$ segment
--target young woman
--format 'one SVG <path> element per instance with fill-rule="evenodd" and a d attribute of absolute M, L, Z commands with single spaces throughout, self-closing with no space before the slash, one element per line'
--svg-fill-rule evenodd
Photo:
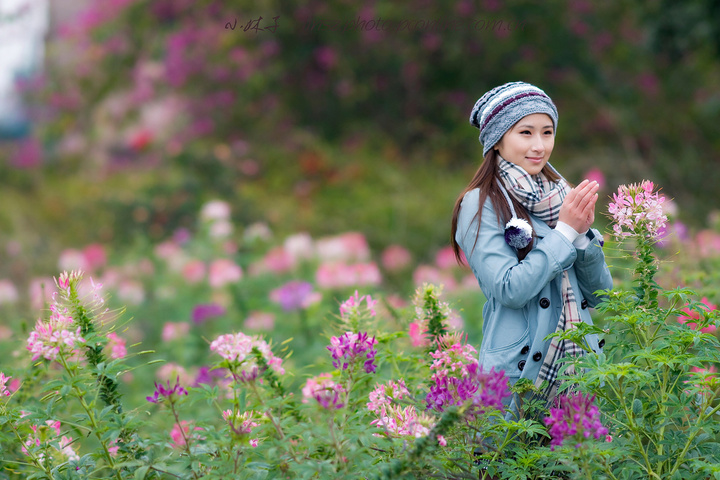
<path fill-rule="evenodd" d="M 599 184 L 585 180 L 574 188 L 548 163 L 553 149 L 558 120 L 557 110 L 551 99 L 539 88 L 523 82 L 513 82 L 496 87 L 485 94 L 476 102 L 470 117 L 470 123 L 479 129 L 484 159 L 474 177 L 455 203 L 452 222 L 452 243 L 459 262 L 462 250 L 487 300 L 483 310 L 483 338 L 479 355 L 480 365 L 485 369 L 504 370 L 512 383 L 521 378 L 529 378 L 539 387 L 548 381 L 541 395 L 549 401 L 557 394 L 559 359 L 565 356 L 582 354 L 582 349 L 571 342 L 544 338 L 553 332 L 570 329 L 577 322 L 593 323 L 587 307 L 593 307 L 601 301 L 594 291 L 612 288 L 612 279 L 605 261 L 600 233 L 592 227 Z M 605 343 L 595 335 L 587 335 L 586 340 L 592 350 L 599 352 Z M 510 409 L 515 411 L 513 398 Z"/>

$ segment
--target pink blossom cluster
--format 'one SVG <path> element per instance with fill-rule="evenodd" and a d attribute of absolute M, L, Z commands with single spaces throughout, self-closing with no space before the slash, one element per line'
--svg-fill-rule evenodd
<path fill-rule="evenodd" d="M 6 387 L 6 383 L 13 377 L 8 376 L 6 377 L 4 373 L 0 371 L 0 397 L 4 396 L 8 396 L 12 395 L 10 389 Z"/>
<path fill-rule="evenodd" d="M 657 241 L 667 222 L 667 217 L 664 213 L 662 205 L 666 198 L 657 192 L 652 181 L 643 180 L 640 184 L 620 185 L 617 192 L 613 196 L 613 200 L 608 206 L 608 210 L 614 221 L 613 229 L 616 237 L 641 236 L 653 241 Z"/>
<path fill-rule="evenodd" d="M 260 425 L 255 421 L 255 412 L 251 410 L 243 413 L 238 412 L 232 412 L 234 411 L 229 409 L 222 412 L 223 418 L 228 424 L 233 434 L 239 437 L 244 437 L 251 434 L 253 428 Z M 249 445 L 256 448 L 259 442 L 258 437 L 253 439 L 249 439 Z"/>
<path fill-rule="evenodd" d="M 127 354 L 126 344 L 126 340 L 120 337 L 114 332 L 107 333 L 108 342 L 108 346 L 110 349 L 110 358 L 115 359 L 119 359 L 124 358 Z"/>
<path fill-rule="evenodd" d="M 682 310 L 684 315 L 678 316 L 678 322 L 687 325 L 694 330 L 697 329 L 700 318 L 700 313 L 687 307 Z M 701 303 L 705 306 L 704 310 L 710 312 L 718 309 L 718 306 L 710 302 L 707 297 L 702 297 Z M 717 326 L 711 323 L 710 325 L 701 329 L 702 333 L 713 333 L 717 330 Z"/>
<path fill-rule="evenodd" d="M 550 409 L 550 416 L 544 419 L 545 424 L 549 427 L 548 431 L 552 437 L 551 444 L 551 450 L 562 445 L 565 439 L 570 439 L 578 449 L 582 442 L 592 436 L 597 439 L 608 434 L 608 430 L 600 423 L 600 412 L 598 407 L 594 405 L 595 395 L 584 395 L 580 393 L 570 395 L 563 395 L 559 397 L 558 406 Z"/>
<path fill-rule="evenodd" d="M 319 302 L 321 298 L 321 293 L 313 291 L 313 285 L 307 282 L 293 280 L 275 289 L 270 292 L 270 299 L 281 306 L 284 311 L 292 311 L 305 309 L 315 303 Z"/>
<path fill-rule="evenodd" d="M 373 300 L 370 295 L 359 296 L 357 289 L 354 294 L 354 295 L 340 305 L 340 313 L 342 318 L 346 319 L 359 316 L 366 313 L 373 317 L 377 314 L 374 308 L 377 303 L 377 300 Z M 366 308 L 361 311 L 361 305 L 364 300 L 366 303 Z"/>
<path fill-rule="evenodd" d="M 68 348 L 72 351 L 76 346 L 85 342 L 85 340 L 81 335 L 81 327 L 76 325 L 73 319 L 70 315 L 67 309 L 56 304 L 50 305 L 51 315 L 47 322 L 40 319 L 37 320 L 35 328 L 30 334 L 27 341 L 27 348 L 32 354 L 32 360 L 36 360 L 41 356 L 48 360 L 55 360 L 63 348 Z"/>
<path fill-rule="evenodd" d="M 328 373 L 323 373 L 315 377 L 309 378 L 302 390 L 303 398 L 302 402 L 307 403 L 312 399 L 316 400 L 321 407 L 329 410 L 342 408 L 345 404 L 345 389 L 338 383 L 333 380 L 332 374 Z"/>
<path fill-rule="evenodd" d="M 326 348 L 331 352 L 334 367 L 343 370 L 350 368 L 354 370 L 353 366 L 363 361 L 363 366 L 366 373 L 375 373 L 376 367 L 374 364 L 374 359 L 377 351 L 373 346 L 378 343 L 375 337 L 368 338 L 368 333 L 355 333 L 349 331 L 339 337 L 335 336 L 331 337 L 331 344 Z"/>
<path fill-rule="evenodd" d="M 186 439 L 190 441 L 197 440 L 201 440 L 205 439 L 201 435 L 196 433 L 192 434 L 191 433 L 191 424 L 184 420 L 174 424 L 170 434 L 172 440 L 171 445 L 173 448 L 179 450 L 185 447 L 186 443 Z M 193 427 L 192 431 L 200 431 L 205 430 L 201 427 Z"/>
<path fill-rule="evenodd" d="M 17 302 L 19 298 L 19 295 L 17 289 L 14 284 L 10 280 L 4 279 L 0 279 L 0 305 L 5 304 L 13 304 Z"/>
<path fill-rule="evenodd" d="M 282 366 L 282 359 L 273 354 L 269 345 L 263 340 L 261 336 L 249 336 L 239 332 L 235 334 L 227 334 L 221 335 L 211 343 L 210 350 L 216 353 L 233 365 L 233 369 L 240 366 L 240 370 L 237 374 L 236 379 L 243 381 L 253 381 L 260 373 L 257 363 L 251 352 L 253 348 L 257 348 L 260 353 L 269 367 L 277 373 L 282 375 L 286 372 Z"/>
<path fill-rule="evenodd" d="M 472 417 L 485 411 L 489 408 L 503 410 L 503 400 L 510 396 L 508 381 L 503 371 L 483 371 L 476 360 L 477 352 L 471 345 L 463 345 L 458 342 L 431 353 L 434 360 L 430 368 L 432 372 L 430 390 L 426 397 L 427 407 L 442 412 L 449 406 L 461 405 L 470 400 L 471 404 L 468 408 L 467 415 Z"/>
<path fill-rule="evenodd" d="M 58 419 L 57 421 L 47 420 L 44 425 L 31 425 L 32 432 L 28 437 L 21 448 L 22 454 L 29 455 L 29 449 L 40 447 L 44 444 L 53 445 L 56 441 L 58 446 L 53 449 L 67 460 L 79 460 L 79 456 L 72 447 L 73 438 L 61 435 L 61 423 Z M 42 452 L 36 455 L 40 460 L 44 460 L 45 454 Z"/>
<path fill-rule="evenodd" d="M 404 380 L 401 379 L 397 381 L 391 380 L 386 384 L 377 384 L 375 388 L 369 395 L 369 401 L 367 404 L 367 409 L 381 416 L 385 416 L 385 408 L 389 406 L 394 405 L 405 396 L 410 396 L 410 393 L 405 384 Z"/>
<path fill-rule="evenodd" d="M 380 270 L 375 262 L 359 263 L 350 264 L 342 261 L 323 262 L 318 268 L 315 275 L 316 284 L 321 288 L 330 289 L 336 289 L 348 287 L 377 285 L 381 283 L 382 277 Z"/>

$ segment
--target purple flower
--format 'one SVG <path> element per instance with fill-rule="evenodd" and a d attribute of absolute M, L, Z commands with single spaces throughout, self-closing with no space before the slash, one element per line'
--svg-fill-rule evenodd
<path fill-rule="evenodd" d="M 559 396 L 558 407 L 550 409 L 550 416 L 544 419 L 545 424 L 550 428 L 548 430 L 552 437 L 551 444 L 551 450 L 561 445 L 566 438 L 570 438 L 577 449 L 583 441 L 592 435 L 596 439 L 608 434 L 608 430 L 600 422 L 600 413 L 598 407 L 594 405 L 595 395 L 585 395 L 578 393 L 571 396 L 567 395 Z"/>
<path fill-rule="evenodd" d="M 220 305 L 216 304 L 201 304 L 194 307 L 192 313 L 192 318 L 193 322 L 197 325 L 203 324 L 207 320 L 213 317 L 224 315 L 226 312 L 225 308 Z"/>
<path fill-rule="evenodd" d="M 364 360 L 363 366 L 366 373 L 373 373 L 377 370 L 374 364 L 374 358 L 378 351 L 373 347 L 377 342 L 375 337 L 368 339 L 368 333 L 359 333 L 347 332 L 339 337 L 331 337 L 331 345 L 326 347 L 331 353 L 333 360 L 333 367 L 344 370 L 357 363 Z"/>
<path fill-rule="evenodd" d="M 290 281 L 284 285 L 270 292 L 270 298 L 271 300 L 281 305 L 284 311 L 290 311 L 302 309 L 307 307 L 313 290 L 312 284 L 300 281 Z"/>
<path fill-rule="evenodd" d="M 219 378 L 221 379 L 227 377 L 227 370 L 223 368 L 214 368 L 203 366 L 199 370 L 194 382 L 193 386 L 197 387 L 203 384 L 213 385 L 215 379 Z"/>
<path fill-rule="evenodd" d="M 179 382 L 179 377 L 178 375 L 175 386 L 170 387 L 170 381 L 168 380 L 165 385 L 155 382 L 156 389 L 153 395 L 145 398 L 152 403 L 161 403 L 165 398 L 172 402 L 176 399 L 172 396 L 188 395 L 187 390 L 182 387 Z"/>

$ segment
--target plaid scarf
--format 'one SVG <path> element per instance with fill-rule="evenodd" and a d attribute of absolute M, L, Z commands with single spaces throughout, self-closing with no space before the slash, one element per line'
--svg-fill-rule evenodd
<path fill-rule="evenodd" d="M 556 183 L 551 181 L 541 172 L 536 175 L 530 175 L 522 168 L 504 159 L 498 155 L 499 169 L 503 185 L 517 201 L 525 207 L 530 213 L 544 221 L 553 229 L 557 223 L 560 208 L 570 188 L 565 179 L 548 163 L 548 167 L 560 176 L 560 181 Z M 583 354 L 583 350 L 571 341 L 553 338 L 534 385 L 539 388 L 545 380 L 548 384 L 541 394 L 545 399 L 550 400 L 555 397 L 560 383 L 557 378 L 560 365 L 557 361 L 566 356 L 578 356 Z M 561 295 L 563 302 L 563 308 L 555 331 L 560 332 L 572 328 L 574 324 L 582 321 L 578 308 L 575 295 L 572 289 L 567 271 L 562 272 Z M 565 373 L 572 375 L 574 371 L 571 366 Z"/>

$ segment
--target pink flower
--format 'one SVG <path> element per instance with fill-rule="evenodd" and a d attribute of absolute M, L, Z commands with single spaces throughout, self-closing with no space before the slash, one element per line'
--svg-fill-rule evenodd
<path fill-rule="evenodd" d="M 252 274 L 256 275 L 268 272 L 275 273 L 283 273 L 291 271 L 296 267 L 296 259 L 282 247 L 275 247 L 268 251 L 262 260 L 251 265 L 250 269 Z"/>
<path fill-rule="evenodd" d="M 0 397 L 5 396 L 9 396 L 11 395 L 11 391 L 7 386 L 6 388 L 6 384 L 12 377 L 7 376 L 7 378 L 3 372 L 0 372 Z"/>
<path fill-rule="evenodd" d="M 302 402 L 307 403 L 312 399 L 316 400 L 321 407 L 325 409 L 341 409 L 344 405 L 345 390 L 340 384 L 333 381 L 331 373 L 323 373 L 315 377 L 308 379 L 302 390 L 303 398 Z"/>
<path fill-rule="evenodd" d="M 317 285 L 321 288 L 331 289 L 357 286 L 361 286 L 376 285 L 382 282 L 382 277 L 378 268 L 374 262 L 359 264 L 348 265 L 342 262 L 328 262 L 320 264 L 316 272 L 315 278 Z"/>
<path fill-rule="evenodd" d="M 452 274 L 440 270 L 432 266 L 426 265 L 419 265 L 413 273 L 413 281 L 415 285 L 422 285 L 423 283 L 427 283 L 439 285 L 444 285 L 449 290 L 456 289 L 457 283 Z"/>
<path fill-rule="evenodd" d="M 249 315 L 244 322 L 244 326 L 249 329 L 254 330 L 260 330 L 269 331 L 274 328 L 275 316 L 271 313 L 256 311 L 252 311 Z"/>
<path fill-rule="evenodd" d="M 209 283 L 212 288 L 220 288 L 228 284 L 235 283 L 239 281 L 242 277 L 242 271 L 241 267 L 231 260 L 227 259 L 217 259 L 210 264 L 209 271 Z"/>
<path fill-rule="evenodd" d="M 204 262 L 200 260 L 196 259 L 190 261 L 186 263 L 182 269 L 182 274 L 186 281 L 191 284 L 195 284 L 203 280 L 205 276 L 206 271 L 206 267 Z"/>
<path fill-rule="evenodd" d="M 287 237 L 284 242 L 283 247 L 286 253 L 292 257 L 295 262 L 302 260 L 309 260 L 313 258 L 315 253 L 313 242 L 309 234 L 303 232 Z"/>
<path fill-rule="evenodd" d="M 227 202 L 220 200 L 215 200 L 205 203 L 201 209 L 200 216 L 201 220 L 208 222 L 211 222 L 221 220 L 229 220 L 231 212 L 230 206 Z"/>
<path fill-rule="evenodd" d="M 178 449 L 185 447 L 187 438 L 188 441 L 198 440 L 202 440 L 205 438 L 197 434 L 190 435 L 190 424 L 186 421 L 182 420 L 179 424 L 175 423 L 170 435 L 172 440 L 171 444 L 173 448 Z M 201 431 L 205 429 L 200 427 L 194 427 L 192 431 Z"/>
<path fill-rule="evenodd" d="M 593 167 L 585 173 L 585 178 L 590 181 L 594 181 L 598 183 L 600 189 L 602 190 L 606 183 L 605 176 L 601 170 L 597 167 Z"/>
<path fill-rule="evenodd" d="M 640 184 L 620 185 L 617 193 L 613 194 L 613 201 L 608 206 L 608 210 L 614 221 L 613 229 L 616 237 L 641 236 L 651 241 L 656 242 L 659 238 L 659 233 L 665 226 L 667 219 L 662 207 L 665 197 L 654 191 L 655 187 L 651 181 L 643 180 Z"/>
<path fill-rule="evenodd" d="M 451 269 L 457 265 L 454 252 L 451 246 L 447 246 L 438 251 L 435 258 L 435 262 L 437 267 L 443 270 Z"/>
<path fill-rule="evenodd" d="M 344 370 L 349 368 L 354 369 L 355 365 L 363 361 L 365 373 L 373 373 L 377 370 L 374 364 L 374 359 L 377 352 L 374 346 L 377 342 L 375 338 L 368 338 L 368 333 L 359 333 L 347 332 L 339 337 L 332 336 L 330 346 L 326 347 L 331 353 L 333 360 L 333 367 Z"/>
<path fill-rule="evenodd" d="M 409 330 L 408 334 L 411 340 L 412 346 L 417 347 L 425 347 L 430 345 L 430 340 L 427 334 L 427 330 L 420 324 L 416 322 L 412 322 L 409 326 Z"/>
<path fill-rule="evenodd" d="M 139 281 L 127 279 L 121 282 L 117 288 L 117 295 L 118 299 L 125 303 L 133 305 L 139 305 L 145 300 L 145 292 L 143 286 Z"/>
<path fill-rule="evenodd" d="M 281 359 L 273 354 L 268 344 L 259 336 L 250 337 L 240 332 L 237 333 L 221 335 L 211 343 L 210 350 L 218 354 L 227 361 L 240 369 L 240 373 L 237 374 L 236 380 L 241 381 L 251 381 L 255 379 L 260 372 L 259 372 L 256 360 L 252 354 L 252 349 L 257 348 L 268 366 L 276 372 L 281 375 L 285 373 Z"/>
<path fill-rule="evenodd" d="M 100 267 L 103 267 L 107 262 L 107 257 L 104 245 L 98 244 L 90 244 L 85 247 L 82 252 L 85 259 L 85 263 L 89 270 L 94 270 Z"/>
<path fill-rule="evenodd" d="M 0 279 L 0 305 L 5 304 L 11 304 L 16 303 L 19 297 L 18 292 L 14 284 L 10 280 L 4 279 Z"/>
<path fill-rule="evenodd" d="M 382 253 L 381 262 L 384 269 L 390 272 L 398 272 L 408 267 L 412 261 L 412 257 L 409 251 L 405 248 L 399 245 L 390 245 Z"/>
<path fill-rule="evenodd" d="M 40 320 L 37 321 L 35 328 L 30 334 L 27 341 L 27 349 L 33 354 L 32 359 L 33 361 L 42 356 L 44 358 L 48 360 L 55 360 L 62 350 L 69 349 L 71 353 L 77 344 L 81 344 L 85 342 L 80 333 L 81 329 L 80 326 L 75 325 L 73 319 L 66 308 L 62 308 L 55 304 L 50 305 L 51 315 L 47 322 Z"/>
<path fill-rule="evenodd" d="M 370 295 L 367 295 L 360 297 L 357 290 L 356 290 L 353 296 L 341 304 L 340 309 L 341 316 L 344 318 L 360 315 L 360 308 L 364 299 L 366 303 L 366 310 L 362 313 L 367 313 L 373 318 L 376 314 L 374 308 L 378 301 L 372 299 Z"/>
<path fill-rule="evenodd" d="M 69 271 L 76 270 L 88 270 L 88 264 L 85 255 L 79 250 L 73 249 L 65 249 L 60 255 L 58 262 L 59 270 L 63 271 L 65 270 Z"/>
<path fill-rule="evenodd" d="M 119 359 L 124 358 L 127 354 L 126 345 L 126 341 L 120 337 L 114 332 L 111 332 L 106 335 L 109 341 L 108 346 L 111 350 L 110 357 L 113 359 Z"/>
<path fill-rule="evenodd" d="M 385 416 L 385 408 L 395 404 L 406 396 L 410 396 L 410 393 L 405 384 L 403 379 L 396 381 L 390 380 L 387 385 L 381 384 L 377 384 L 373 391 L 369 395 L 369 401 L 367 404 L 367 409 L 382 416 Z"/>
<path fill-rule="evenodd" d="M 188 334 L 191 325 L 187 322 L 179 322 L 175 323 L 171 322 L 166 322 L 163 327 L 162 336 L 162 340 L 167 342 L 184 337 Z"/>
<path fill-rule="evenodd" d="M 683 308 L 684 315 L 678 316 L 678 322 L 687 325 L 694 330 L 697 329 L 698 323 L 700 320 L 700 314 L 698 311 L 690 309 L 690 307 Z M 707 297 L 703 297 L 701 302 L 707 308 L 702 308 L 708 312 L 715 310 L 717 310 L 718 306 L 710 302 Z M 717 329 L 716 325 L 711 324 L 706 327 L 701 329 L 701 332 L 706 333 L 714 333 Z M 690 321 L 694 319 L 694 323 Z"/>
<path fill-rule="evenodd" d="M 324 261 L 341 261 L 345 262 L 354 261 L 367 261 L 370 257 L 370 251 L 366 240 L 363 234 L 358 232 L 348 232 L 338 236 L 322 238 L 316 242 L 316 249 L 319 258 Z"/>
<path fill-rule="evenodd" d="M 278 288 L 274 289 L 270 292 L 270 299 L 281 306 L 284 311 L 292 311 L 304 309 L 310 306 L 317 299 L 313 294 L 313 285 L 307 282 L 297 281 L 291 281 Z"/>

